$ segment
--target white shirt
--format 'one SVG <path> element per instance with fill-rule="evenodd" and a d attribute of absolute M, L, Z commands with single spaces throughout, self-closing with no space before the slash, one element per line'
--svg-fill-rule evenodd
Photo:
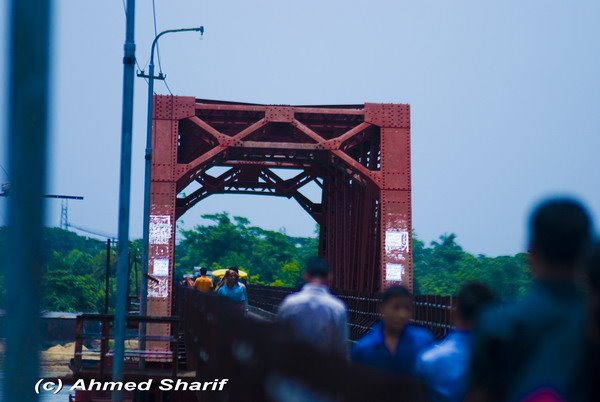
<path fill-rule="evenodd" d="M 326 286 L 308 283 L 304 285 L 301 291 L 287 296 L 279 307 L 276 321 L 282 322 L 289 326 L 297 337 L 314 345 L 320 349 L 330 351 L 347 358 L 348 350 L 348 338 L 347 309 L 343 302 L 331 294 Z"/>

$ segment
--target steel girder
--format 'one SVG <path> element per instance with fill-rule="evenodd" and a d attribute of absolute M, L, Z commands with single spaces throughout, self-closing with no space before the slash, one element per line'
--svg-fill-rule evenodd
<path fill-rule="evenodd" d="M 241 165 L 232 167 L 227 171 L 216 177 L 204 172 L 200 173 L 195 181 L 202 186 L 184 197 L 178 197 L 176 203 L 176 220 L 188 210 L 201 200 L 213 194 L 252 194 L 276 196 L 294 198 L 319 224 L 321 220 L 321 204 L 314 203 L 298 190 L 311 181 L 321 185 L 315 174 L 309 169 L 304 170 L 294 177 L 286 180 L 279 176 L 269 168 L 256 165 Z"/>
<path fill-rule="evenodd" d="M 392 283 L 400 283 L 412 289 L 410 145 L 410 112 L 408 104 L 376 104 L 328 106 L 290 106 L 246 104 L 196 99 L 192 97 L 168 96 L 154 96 L 152 176 L 149 269 L 151 275 L 158 280 L 149 284 L 149 315 L 170 315 L 171 307 L 175 238 L 175 221 L 194 205 L 211 194 L 235 193 L 267 195 L 294 198 L 320 225 L 319 253 L 331 262 L 333 273 L 333 287 L 358 292 L 375 292 Z M 314 203 L 301 193 L 302 186 L 312 181 L 323 189 L 321 203 Z M 296 169 L 299 174 L 285 181 L 272 168 Z M 216 166 L 228 169 L 219 175 L 210 174 L 209 169 Z M 192 182 L 197 188 L 188 195 L 182 195 Z M 166 328 L 154 331 L 164 335 Z"/>

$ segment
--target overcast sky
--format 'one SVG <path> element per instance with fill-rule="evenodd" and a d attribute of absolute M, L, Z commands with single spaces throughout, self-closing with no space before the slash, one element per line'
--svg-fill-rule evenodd
<path fill-rule="evenodd" d="M 410 103 L 412 112 L 412 168 L 414 229 L 427 242 L 446 232 L 456 232 L 459 242 L 467 251 L 492 255 L 511 254 L 524 249 L 526 217 L 532 206 L 541 198 L 556 194 L 576 195 L 588 205 L 597 220 L 600 216 L 600 41 L 600 1 L 503 0 L 494 2 L 470 1 L 311 0 L 297 1 L 256 0 L 156 0 L 158 30 L 205 25 L 206 31 L 202 41 L 195 32 L 162 37 L 159 54 L 173 94 L 234 101 L 286 104 L 327 104 L 381 102 Z M 124 12 L 121 0 L 55 0 L 53 44 L 50 192 L 85 196 L 85 200 L 70 202 L 69 217 L 73 224 L 116 235 L 117 219 Z M 312 235 L 315 223 L 294 201 L 269 197 L 216 195 L 198 204 L 182 218 L 186 228 L 201 221 L 200 214 L 224 211 L 250 218 L 254 224 L 271 229 L 285 228 L 290 235 Z M 146 83 L 136 77 L 131 237 L 141 236 L 146 93 Z M 137 0 L 136 39 L 138 62 L 145 67 L 154 33 L 151 0 Z M 1 40 L 1 50 L 2 115 L 6 115 L 6 40 Z M 49 224 L 58 226 L 61 202 L 49 202 Z M 6 0 L 0 8 L 0 25 L 6 39 Z M 5 220 L 5 201 L 0 202 L 2 225 Z M 8 165 L 4 145 L 0 164 Z M 157 82 L 157 93 L 168 93 L 163 85 Z M 5 143 L 4 117 L 0 145 Z"/>

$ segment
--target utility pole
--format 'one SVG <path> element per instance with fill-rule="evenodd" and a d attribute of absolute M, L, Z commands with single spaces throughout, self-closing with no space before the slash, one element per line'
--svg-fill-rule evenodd
<path fill-rule="evenodd" d="M 142 266 L 140 292 L 140 316 L 147 316 L 147 294 L 149 255 L 149 231 L 150 209 L 151 187 L 152 147 L 152 130 L 153 108 L 154 79 L 164 80 L 165 76 L 161 71 L 156 77 L 154 74 L 154 51 L 160 37 L 168 33 L 197 31 L 203 35 L 204 31 L 204 26 L 194 28 L 188 28 L 167 30 L 160 33 L 154 38 L 151 47 L 151 53 L 149 65 L 149 74 L 147 75 L 142 71 L 138 73 L 138 77 L 147 78 L 148 82 L 147 119 L 145 161 L 144 206 L 143 211 L 144 217 L 143 219 Z M 145 349 L 145 344 L 146 326 L 144 322 L 140 323 L 140 335 L 141 339 L 140 346 L 141 351 Z M 143 357 L 140 361 L 141 368 L 145 367 Z"/>
<path fill-rule="evenodd" d="M 61 211 L 60 228 L 64 230 L 68 230 L 69 223 L 68 220 L 68 200 L 64 198 L 61 202 Z"/>
<path fill-rule="evenodd" d="M 109 308 L 109 304 L 110 282 L 110 278 L 111 256 L 111 239 L 109 238 L 106 245 L 106 255 L 105 278 L 105 291 L 104 310 L 104 314 L 108 314 Z"/>
<path fill-rule="evenodd" d="M 6 112 L 8 145 L 10 187 L 2 185 L 3 193 L 9 190 L 11 195 L 8 200 L 8 233 L 3 266 L 6 280 L 6 314 L 4 326 L 6 341 L 3 386 L 1 400 L 9 402 L 35 402 L 38 398 L 31 387 L 39 378 L 39 356 L 42 329 L 40 316 L 44 255 L 43 229 L 46 203 L 43 196 L 46 185 L 48 129 L 48 114 L 51 23 L 52 2 L 45 0 L 20 1 L 11 0 L 7 8 L 10 23 L 8 47 L 8 84 Z"/>
<path fill-rule="evenodd" d="M 129 229 L 130 207 L 132 134 L 132 133 L 135 50 L 134 35 L 135 0 L 127 0 L 126 17 L 126 37 L 124 47 L 124 58 L 122 116 L 120 185 L 119 194 L 118 241 L 117 252 L 118 256 L 117 267 L 117 293 L 115 311 L 114 333 L 115 343 L 112 379 L 117 382 L 122 380 L 122 372 L 124 361 L 124 348 L 126 320 L 126 312 L 129 252 Z M 116 389 L 112 394 L 112 402 L 121 402 L 121 392 Z"/>

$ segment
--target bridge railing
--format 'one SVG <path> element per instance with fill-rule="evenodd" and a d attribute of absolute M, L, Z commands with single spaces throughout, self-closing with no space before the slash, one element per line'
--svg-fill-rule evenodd
<path fill-rule="evenodd" d="M 430 329 L 435 336 L 439 338 L 443 337 L 452 327 L 451 319 L 452 297 L 448 296 L 426 295 L 419 295 L 414 297 L 414 323 Z M 374 323 L 379 320 L 378 306 L 379 300 L 375 296 L 334 290 L 334 294 L 346 303 L 348 310 L 351 340 L 356 340 L 366 333 Z M 298 289 L 255 285 L 248 285 L 247 290 L 250 305 L 259 309 L 274 317 L 281 302 L 288 295 Z"/>
<path fill-rule="evenodd" d="M 361 402 L 372 400 L 382 402 L 402 400 L 408 402 L 418 402 L 426 400 L 422 385 L 412 380 L 365 367 L 350 364 L 347 359 L 324 350 L 319 350 L 294 338 L 293 333 L 286 327 L 276 322 L 249 318 L 225 299 L 178 286 L 176 292 L 175 311 L 180 314 L 185 344 L 188 369 L 195 370 L 195 381 L 228 381 L 222 392 L 203 393 L 203 402 L 231 400 L 229 401 L 264 402 L 282 400 L 334 400 L 340 402 Z M 275 301 L 265 296 L 263 307 Z M 277 298 L 278 290 L 273 288 L 270 297 Z M 249 294 L 255 294 L 256 289 L 248 288 Z"/>
<path fill-rule="evenodd" d="M 126 320 L 128 329 L 126 333 L 124 374 L 143 374 L 144 370 L 139 365 L 141 358 L 149 362 L 158 361 L 170 363 L 170 375 L 177 377 L 179 362 L 178 345 L 179 317 L 156 317 L 132 315 L 127 315 Z M 88 376 L 99 378 L 110 376 L 112 366 L 114 350 L 114 337 L 113 333 L 114 321 L 114 315 L 104 314 L 82 314 L 76 317 L 76 334 L 74 358 L 72 364 L 72 369 L 75 377 Z M 138 330 L 138 325 L 143 322 L 148 325 L 155 324 L 171 324 L 172 336 L 149 336 L 141 337 Z M 166 341 L 170 343 L 170 350 L 163 351 L 148 349 L 140 349 L 140 342 L 143 338 L 148 342 L 157 341 Z M 159 376 L 166 374 L 161 372 Z"/>

